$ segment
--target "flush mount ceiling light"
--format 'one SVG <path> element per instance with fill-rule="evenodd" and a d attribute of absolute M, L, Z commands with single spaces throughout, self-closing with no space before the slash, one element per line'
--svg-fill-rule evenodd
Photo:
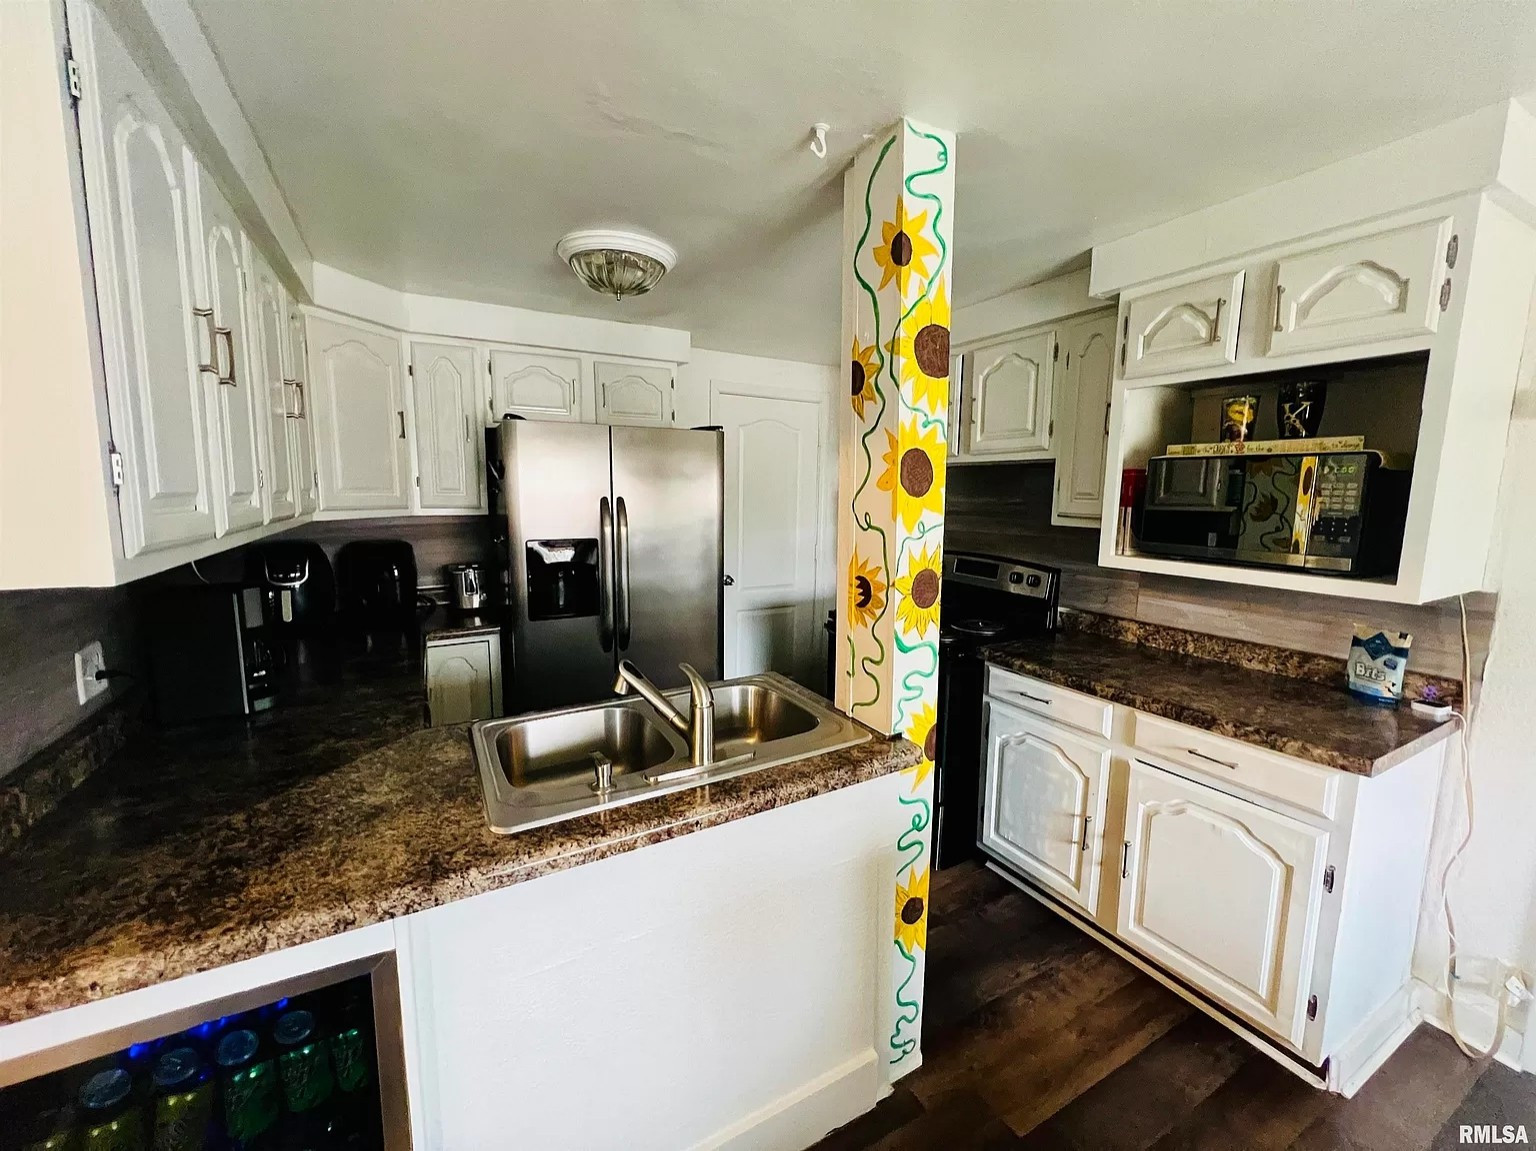
<path fill-rule="evenodd" d="M 676 252 L 670 245 L 651 237 L 635 233 L 603 229 L 591 229 L 569 233 L 557 243 L 556 253 L 589 288 L 619 300 L 649 292 L 676 263 Z"/>

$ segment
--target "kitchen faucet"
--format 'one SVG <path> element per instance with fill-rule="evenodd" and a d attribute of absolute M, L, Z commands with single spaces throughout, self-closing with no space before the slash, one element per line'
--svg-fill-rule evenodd
<path fill-rule="evenodd" d="M 691 764 L 697 767 L 709 766 L 714 760 L 714 701 L 710 685 L 689 663 L 680 663 L 679 668 L 688 679 L 691 701 L 690 716 L 686 718 L 667 700 L 660 690 L 630 661 L 626 659 L 619 662 L 613 691 L 622 696 L 634 692 L 642 697 L 669 723 L 688 738 Z"/>

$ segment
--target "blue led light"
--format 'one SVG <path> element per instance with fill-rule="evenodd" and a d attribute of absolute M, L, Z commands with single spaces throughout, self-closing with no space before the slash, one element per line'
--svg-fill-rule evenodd
<path fill-rule="evenodd" d="M 148 1042 L 134 1043 L 127 1050 L 127 1055 L 130 1060 L 142 1058 L 150 1052 L 152 1044 Z"/>
<path fill-rule="evenodd" d="M 286 1008 L 289 1003 L 289 998 L 285 997 L 278 1000 L 274 1005 L 275 1008 L 279 1010 Z"/>

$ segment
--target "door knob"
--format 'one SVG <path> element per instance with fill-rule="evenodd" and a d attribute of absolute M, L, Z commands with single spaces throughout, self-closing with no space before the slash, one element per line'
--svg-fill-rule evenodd
<path fill-rule="evenodd" d="M 733 576 L 729 574 L 725 574 L 723 577 L 723 586 L 729 587 L 734 585 L 735 581 Z"/>

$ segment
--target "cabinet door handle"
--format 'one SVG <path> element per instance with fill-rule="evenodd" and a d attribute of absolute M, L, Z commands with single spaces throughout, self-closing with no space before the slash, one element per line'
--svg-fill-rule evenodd
<path fill-rule="evenodd" d="M 471 442 L 470 427 L 470 420 L 467 412 L 464 417 L 465 441 L 467 443 Z"/>
<path fill-rule="evenodd" d="M 1106 402 L 1106 407 L 1104 421 L 1104 435 L 1107 439 L 1110 433 L 1111 409 L 1111 404 Z"/>
<path fill-rule="evenodd" d="M 1214 344 L 1220 342 L 1220 324 L 1221 312 L 1225 302 L 1223 298 L 1218 298 L 1212 318 L 1212 326 L 1210 342 Z"/>
<path fill-rule="evenodd" d="M 292 388 L 297 401 L 295 410 L 285 413 L 289 419 L 307 419 L 307 405 L 304 382 L 297 380 L 287 380 L 284 385 Z"/>
<path fill-rule="evenodd" d="M 1284 285 L 1277 282 L 1275 290 L 1275 302 L 1273 330 L 1278 333 L 1283 331 L 1282 318 L 1282 303 L 1284 290 Z"/>
<path fill-rule="evenodd" d="M 1091 823 L 1091 815 L 1085 815 L 1083 821 L 1083 826 L 1082 839 L 1080 849 L 1083 852 L 1088 852 L 1089 834 Z"/>
<path fill-rule="evenodd" d="M 1121 878 L 1128 878 L 1129 868 L 1129 862 L 1131 847 L 1131 842 L 1127 840 L 1123 842 L 1122 857 Z"/>
<path fill-rule="evenodd" d="M 1043 705 L 1050 706 L 1052 702 L 1050 699 L 1038 696 L 1016 689 L 1009 689 L 1010 693 L 1017 696 Z"/>
<path fill-rule="evenodd" d="M 218 382 L 221 386 L 237 387 L 236 370 L 231 327 L 214 327 L 215 335 L 224 341 L 225 351 L 228 361 L 228 373 L 218 372 Z"/>
<path fill-rule="evenodd" d="M 199 362 L 198 370 L 204 372 L 218 373 L 215 328 L 213 318 L 214 314 L 212 308 L 193 307 L 193 314 L 203 321 L 208 351 L 208 362 Z"/>
<path fill-rule="evenodd" d="M 1236 771 L 1240 765 L 1213 757 L 1193 748 L 1186 748 L 1187 754 L 1198 758 Z"/>
<path fill-rule="evenodd" d="M 399 422 L 399 433 L 398 438 L 403 440 L 407 439 L 405 420 L 405 413 L 402 411 L 397 411 L 397 415 Z"/>

